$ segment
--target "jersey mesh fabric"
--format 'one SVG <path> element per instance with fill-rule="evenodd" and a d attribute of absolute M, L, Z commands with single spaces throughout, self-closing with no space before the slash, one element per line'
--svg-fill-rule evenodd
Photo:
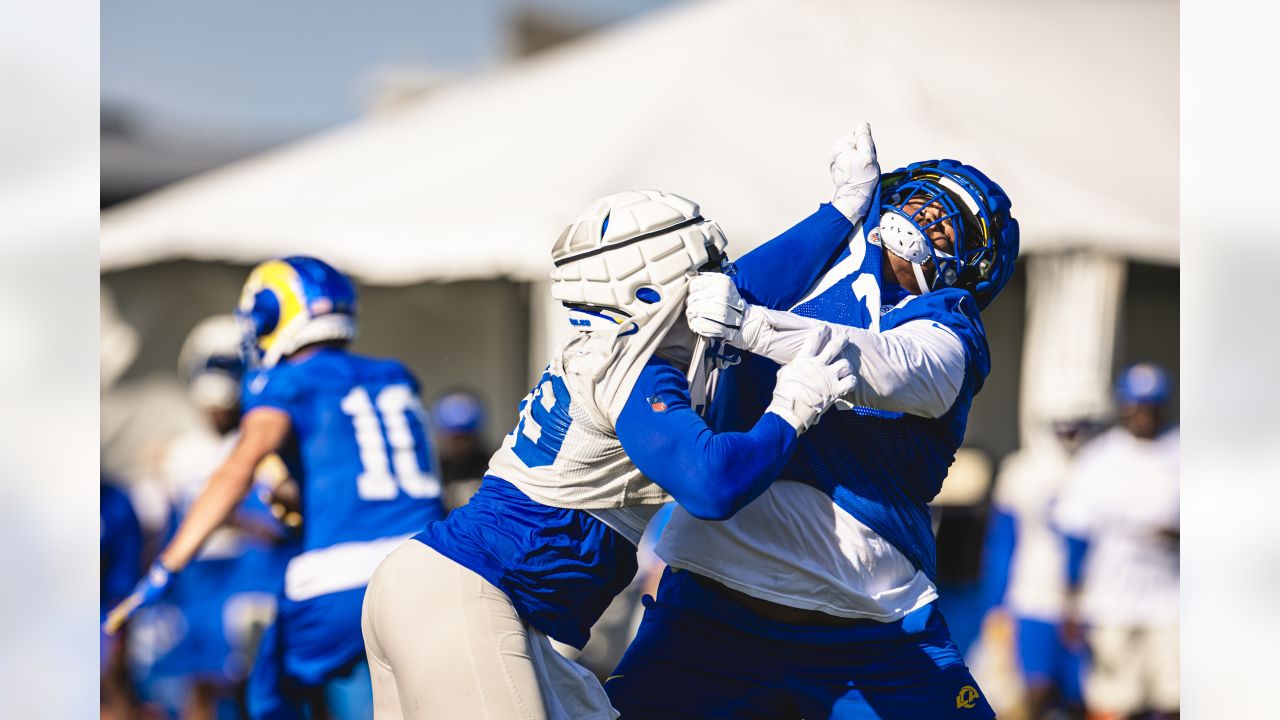
<path fill-rule="evenodd" d="M 957 399 L 945 416 L 935 419 L 863 408 L 829 411 L 815 427 L 801 437 L 795 454 L 781 476 L 809 484 L 831 496 L 835 503 L 894 545 L 933 580 L 935 574 L 936 551 L 927 504 L 937 493 L 963 437 L 969 409 L 989 370 L 989 355 L 984 331 L 971 295 L 966 291 L 948 289 L 906 299 L 880 315 L 879 330 L 884 331 L 913 320 L 932 320 L 957 334 L 966 350 L 966 375 Z M 765 358 L 750 355 L 723 374 L 712 410 L 716 430 L 740 429 L 744 419 L 759 415 L 771 396 L 778 366 Z M 862 328 L 869 322 L 870 312 L 848 291 L 853 283 L 841 281 L 819 296 L 795 308 L 796 313 Z"/>
<path fill-rule="evenodd" d="M 538 502 L 555 507 L 586 509 L 614 508 L 629 505 L 659 505 L 671 499 L 667 493 L 644 476 L 627 455 L 612 428 L 603 428 L 584 404 L 593 402 L 591 393 L 579 391 L 580 378 L 568 378 L 560 362 L 552 362 L 545 369 L 537 384 L 519 405 L 520 419 L 515 429 L 508 434 L 490 462 L 490 473 L 515 485 L 525 494 Z"/>

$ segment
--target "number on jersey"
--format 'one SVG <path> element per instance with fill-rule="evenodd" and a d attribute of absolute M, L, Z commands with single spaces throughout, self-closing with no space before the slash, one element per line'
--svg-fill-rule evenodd
<path fill-rule="evenodd" d="M 523 463 L 530 468 L 552 465 L 562 446 L 572 421 L 568 412 L 570 396 L 564 380 L 548 371 L 543 373 L 538 383 L 520 405 L 520 420 L 513 432 L 515 436 L 514 451 Z"/>
<path fill-rule="evenodd" d="M 417 446 L 409 420 L 411 416 L 422 428 L 426 426 L 424 411 L 418 398 L 407 384 L 388 385 L 372 401 L 365 388 L 357 386 L 341 402 L 341 410 L 352 418 L 363 471 L 357 476 L 357 495 L 363 500 L 388 500 L 396 498 L 400 489 L 411 498 L 432 498 L 440 495 L 441 485 L 438 477 L 418 467 Z"/>

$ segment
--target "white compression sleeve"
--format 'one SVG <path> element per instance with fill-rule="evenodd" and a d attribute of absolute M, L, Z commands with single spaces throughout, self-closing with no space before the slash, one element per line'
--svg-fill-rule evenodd
<path fill-rule="evenodd" d="M 807 318 L 790 313 L 748 305 L 740 343 L 743 349 L 782 364 L 789 362 L 797 355 L 809 333 L 821 324 L 850 338 L 845 353 L 857 379 L 853 389 L 844 399 L 856 405 L 932 418 L 945 414 L 957 398 L 965 374 L 965 356 L 962 343 L 952 331 L 929 320 L 914 320 L 882 333 Z"/>

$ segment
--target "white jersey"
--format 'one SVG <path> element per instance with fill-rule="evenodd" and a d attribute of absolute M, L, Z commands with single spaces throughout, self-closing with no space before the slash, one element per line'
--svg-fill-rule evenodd
<path fill-rule="evenodd" d="M 751 596 L 790 607 L 821 611 L 835 616 L 894 621 L 938 598 L 936 587 L 901 551 L 839 506 L 830 497 L 810 485 L 786 481 L 785 475 L 754 501 L 726 521 L 702 522 L 677 507 L 655 550 L 667 565 L 691 570 Z M 948 329 L 931 321 L 911 321 L 884 333 L 825 323 L 848 337 L 858 356 L 853 366 L 858 377 L 850 398 L 853 402 L 936 418 L 954 402 L 965 367 L 965 352 L 958 338 Z M 790 361 L 818 320 L 751 307 L 742 333 L 749 350 L 781 364 Z M 861 264 L 863 243 L 853 243 L 853 255 L 833 267 L 810 295 L 816 295 Z"/>
<path fill-rule="evenodd" d="M 671 498 L 667 492 L 643 475 L 628 456 L 616 434 L 615 423 L 639 373 L 683 311 L 684 292 L 676 292 L 649 315 L 628 319 L 618 326 L 606 321 L 593 323 L 560 345 L 536 386 L 522 403 L 519 422 L 491 459 L 488 473 L 511 483 L 535 501 L 548 506 L 587 510 L 634 542 L 638 542 L 650 517 Z M 591 323 L 591 318 L 585 315 L 580 322 Z"/>
<path fill-rule="evenodd" d="M 790 607 L 819 611 L 841 617 L 894 621 L 938 598 L 936 588 L 900 551 L 838 506 L 823 492 L 802 483 L 777 480 L 765 493 L 727 520 L 718 522 L 698 521 L 677 505 L 657 544 L 656 553 L 666 564 L 698 573 L 751 596 Z"/>
<path fill-rule="evenodd" d="M 1160 625 L 1179 622 L 1179 551 L 1176 536 L 1179 526 L 1179 479 L 1178 436 L 1176 429 L 1152 441 L 1139 439 L 1117 426 L 1081 448 L 1053 516 L 1060 530 L 1089 542 L 1082 579 L 1081 616 L 1095 625 Z"/>
<path fill-rule="evenodd" d="M 995 486 L 993 504 L 996 509 L 1015 518 L 1015 543 L 1009 569 L 1009 580 L 1005 605 L 1017 616 L 1055 623 L 1062 619 L 1065 607 L 1066 581 L 1066 553 L 1064 541 L 1052 524 L 1051 515 L 1070 468 L 1070 455 L 1057 444 L 1041 448 L 1024 448 L 1009 456 L 1002 465 Z"/>
<path fill-rule="evenodd" d="M 537 385 L 523 402 L 517 427 L 505 439 L 490 461 L 489 473 L 510 482 L 535 501 L 549 506 L 583 509 L 612 508 L 635 504 L 661 504 L 669 499 L 665 492 L 646 478 L 628 457 L 614 430 L 598 420 L 601 414 L 590 409 L 593 400 L 588 392 L 583 392 L 558 361 L 553 361 L 545 370 Z"/>

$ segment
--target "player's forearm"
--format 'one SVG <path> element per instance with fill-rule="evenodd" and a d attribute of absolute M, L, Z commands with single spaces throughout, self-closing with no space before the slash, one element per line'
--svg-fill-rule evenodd
<path fill-rule="evenodd" d="M 685 405 L 656 413 L 645 405 L 628 403 L 617 425 L 618 436 L 631 459 L 646 476 L 668 492 L 693 516 L 707 520 L 722 520 L 731 516 L 762 493 L 777 476 L 794 450 L 797 434 L 794 428 L 776 414 L 766 413 L 749 432 L 715 434 L 700 416 Z"/>
<path fill-rule="evenodd" d="M 750 302 L 773 308 L 792 307 L 812 287 L 846 246 L 853 223 L 830 204 L 824 202 L 818 210 L 783 233 L 748 253 L 734 262 L 737 272 L 735 280 L 744 298 Z"/>
<path fill-rule="evenodd" d="M 231 457 L 215 472 L 202 492 L 193 503 L 168 546 L 161 552 L 160 561 L 172 571 L 181 570 L 190 562 L 212 532 L 222 525 L 247 494 L 252 485 L 255 464 Z"/>
<path fill-rule="evenodd" d="M 739 343 L 743 349 L 781 364 L 793 360 L 814 328 L 824 325 L 846 336 L 849 341 L 846 356 L 857 379 L 852 390 L 844 399 L 855 405 L 928 417 L 939 417 L 948 411 L 958 395 L 964 374 L 964 351 L 958 340 L 949 331 L 930 323 L 913 323 L 882 333 L 822 321 L 748 304 Z"/>
<path fill-rule="evenodd" d="M 781 365 L 791 362 L 799 353 L 810 334 L 817 328 L 826 325 L 835 331 L 844 332 L 848 327 L 797 315 L 789 312 L 769 309 L 759 305 L 747 304 L 745 311 L 741 336 L 735 343 L 744 350 L 767 358 Z"/>
<path fill-rule="evenodd" d="M 795 449 L 797 436 L 794 428 L 775 413 L 765 413 L 750 431 L 743 433 L 721 433 L 706 437 L 691 452 L 695 473 L 671 478 L 668 483 L 687 478 L 696 481 L 684 490 L 685 500 L 681 503 L 693 516 L 706 520 L 723 520 L 731 517 L 763 493 L 778 476 Z M 680 497 L 672 492 L 679 502 Z"/>

